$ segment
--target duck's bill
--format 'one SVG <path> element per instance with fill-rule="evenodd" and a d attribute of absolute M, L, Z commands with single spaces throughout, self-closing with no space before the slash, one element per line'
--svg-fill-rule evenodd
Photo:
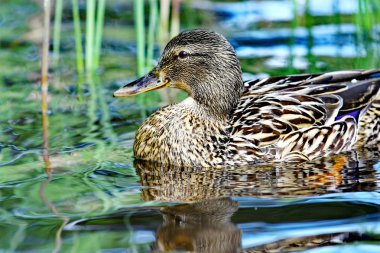
<path fill-rule="evenodd" d="M 168 80 L 163 81 L 152 72 L 150 72 L 150 73 L 122 87 L 115 92 L 114 91 L 114 96 L 117 97 L 128 97 L 133 96 L 149 91 L 162 88 L 165 87 L 170 86 L 170 84 Z"/>

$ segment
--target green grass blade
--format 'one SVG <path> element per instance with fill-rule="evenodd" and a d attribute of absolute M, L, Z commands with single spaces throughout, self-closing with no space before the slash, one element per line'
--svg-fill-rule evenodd
<path fill-rule="evenodd" d="M 146 66 L 148 69 L 153 67 L 153 56 L 154 50 L 155 32 L 157 27 L 158 9 L 158 5 L 157 0 L 150 0 L 150 11 L 149 22 L 147 40 L 148 46 L 147 44 L 147 49 Z"/>
<path fill-rule="evenodd" d="M 61 29 L 62 17 L 63 5 L 63 1 L 61 0 L 56 0 L 55 10 L 54 21 L 54 25 L 53 44 L 53 57 L 54 65 L 56 66 L 58 63 L 60 51 L 60 39 Z"/>
<path fill-rule="evenodd" d="M 94 43 L 94 37 L 95 17 L 95 0 L 87 0 L 86 19 L 86 58 L 85 60 L 86 64 L 86 68 L 87 74 L 90 74 L 94 69 L 93 63 Z"/>
<path fill-rule="evenodd" d="M 104 23 L 104 18 L 105 10 L 106 0 L 99 0 L 98 3 L 97 13 L 96 24 L 95 38 L 94 57 L 94 68 L 96 69 L 99 65 L 101 49 L 102 38 Z"/>
<path fill-rule="evenodd" d="M 145 36 L 144 15 L 144 1 L 138 0 L 134 0 L 134 10 L 135 28 L 136 36 L 137 58 L 137 74 L 140 76 L 144 74 L 145 70 L 144 68 L 145 64 Z"/>
<path fill-rule="evenodd" d="M 49 52 L 50 30 L 50 22 L 51 4 L 50 0 L 44 0 L 44 19 L 43 42 L 42 46 L 41 69 L 41 103 L 42 125 L 43 152 L 43 159 L 45 163 L 45 171 L 48 177 L 51 178 L 51 170 L 49 156 L 49 136 L 48 132 L 49 128 L 48 107 L 48 88 L 49 84 L 48 82 L 49 60 Z"/>
<path fill-rule="evenodd" d="M 72 0 L 73 21 L 74 25 L 75 41 L 76 58 L 76 62 L 77 72 L 80 80 L 82 76 L 83 78 L 84 69 L 82 39 L 81 26 L 80 22 L 79 9 L 78 0 Z"/>
<path fill-rule="evenodd" d="M 136 54 L 137 68 L 137 74 L 138 76 L 142 76 L 145 72 L 145 37 L 144 14 L 144 1 L 138 0 L 134 0 L 134 14 L 135 24 L 136 40 L 137 56 Z M 145 119 L 147 115 L 146 113 L 145 98 L 145 94 L 140 94 L 136 99 L 141 108 L 141 116 Z"/>

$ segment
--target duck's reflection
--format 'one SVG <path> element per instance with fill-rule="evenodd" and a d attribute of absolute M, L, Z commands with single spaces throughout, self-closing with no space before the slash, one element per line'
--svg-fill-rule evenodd
<path fill-rule="evenodd" d="M 201 201 L 190 204 L 185 204 L 169 207 L 162 208 L 161 212 L 163 216 L 163 223 L 157 231 L 155 249 L 161 251 L 174 251 L 179 250 L 197 252 L 213 252 L 217 253 L 238 252 L 241 247 L 241 231 L 232 223 L 230 219 L 233 214 L 238 208 L 238 203 L 228 198 L 221 198 L 223 199 L 207 200 Z"/>
<path fill-rule="evenodd" d="M 231 220 L 232 215 L 238 210 L 238 203 L 230 198 L 234 196 L 289 197 L 318 195 L 331 192 L 356 191 L 373 191 L 376 187 L 376 174 L 371 164 L 361 162 L 357 153 L 351 152 L 347 154 L 324 159 L 314 163 L 297 165 L 282 164 L 257 166 L 250 168 L 237 168 L 222 170 L 218 169 L 182 168 L 149 162 L 135 161 L 135 167 L 141 179 L 142 188 L 142 194 L 144 201 L 167 201 L 184 204 L 162 207 L 160 210 L 163 217 L 163 224 L 158 228 L 154 250 L 158 252 L 182 250 L 196 252 L 242 252 L 242 232 Z M 297 248 L 302 249 L 312 241 L 322 241 L 326 245 L 326 235 L 300 238 Z M 288 245 L 287 239 L 282 243 L 277 244 L 282 249 Z M 327 237 L 336 238 L 336 234 Z M 319 246 L 315 243 L 312 247 Z M 345 236 L 342 232 L 339 236 Z"/>
<path fill-rule="evenodd" d="M 230 252 L 239 252 L 241 248 L 241 230 L 236 227 L 231 221 L 231 216 L 238 210 L 239 206 L 238 202 L 234 201 L 227 197 L 222 197 L 218 185 L 224 183 L 216 182 L 222 178 L 220 174 L 222 170 L 215 174 L 212 170 L 204 171 L 202 169 L 190 168 L 180 168 L 172 166 L 164 166 L 148 162 L 136 161 L 135 166 L 140 176 L 142 185 L 146 187 L 142 190 L 142 194 L 145 201 L 163 201 L 186 202 L 185 204 L 163 207 L 160 210 L 163 217 L 163 224 L 158 228 L 156 238 L 157 240 L 154 246 L 154 251 L 174 251 L 178 250 L 196 252 L 213 252 L 217 253 Z"/>
<path fill-rule="evenodd" d="M 147 200 L 183 202 L 184 201 L 197 201 L 205 199 L 236 196 L 270 197 L 275 198 L 307 196 L 319 195 L 329 193 L 360 191 L 373 191 L 377 186 L 376 170 L 372 167 L 375 162 L 368 158 L 361 160 L 359 154 L 355 152 L 350 152 L 344 155 L 339 155 L 314 162 L 295 165 L 289 164 L 282 164 L 262 165 L 249 167 L 224 169 L 182 168 L 149 162 L 135 161 L 135 167 L 141 179 L 141 184 L 145 187 L 142 191 L 143 198 Z"/>

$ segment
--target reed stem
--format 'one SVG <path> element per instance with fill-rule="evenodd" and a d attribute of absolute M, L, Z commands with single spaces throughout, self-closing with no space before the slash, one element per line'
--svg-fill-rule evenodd
<path fill-rule="evenodd" d="M 86 19 L 86 67 L 87 75 L 90 75 L 94 69 L 94 63 L 93 59 L 94 53 L 94 35 L 95 15 L 95 0 L 87 0 Z"/>
<path fill-rule="evenodd" d="M 364 24 L 364 28 L 366 35 L 370 35 L 369 34 L 371 28 L 372 20 L 372 14 L 369 8 L 369 4 L 367 0 L 363 0 L 361 1 L 363 6 L 362 7 L 363 13 L 362 17 L 364 21 L 363 24 Z"/>
<path fill-rule="evenodd" d="M 82 36 L 80 20 L 78 0 L 72 0 L 73 21 L 74 25 L 75 39 L 76 60 L 77 71 L 79 79 L 82 79 L 84 72 L 83 48 L 82 45 Z"/>
<path fill-rule="evenodd" d="M 43 143 L 43 157 L 45 164 L 45 171 L 50 179 L 51 177 L 51 169 L 49 157 L 48 146 L 48 128 L 49 124 L 48 119 L 48 72 L 49 50 L 50 28 L 51 4 L 50 0 L 44 0 L 44 19 L 43 42 L 42 48 L 41 69 L 41 93 L 42 101 L 41 99 L 42 119 Z"/>
<path fill-rule="evenodd" d="M 57 66 L 59 60 L 60 48 L 60 39 L 61 29 L 62 17 L 63 5 L 63 1 L 61 0 L 56 0 L 55 8 L 54 21 L 54 25 L 53 44 L 53 55 L 54 65 Z"/>
<path fill-rule="evenodd" d="M 138 0 L 134 0 L 134 15 L 135 21 L 136 43 L 136 49 L 137 53 L 136 57 L 137 65 L 137 74 L 138 76 L 142 76 L 145 72 L 145 36 L 144 13 L 144 1 Z M 145 94 L 142 94 L 136 98 L 137 103 L 139 104 L 142 109 L 141 110 L 141 116 L 146 119 L 147 113 L 146 115 L 145 100 Z"/>
<path fill-rule="evenodd" d="M 94 55 L 95 59 L 94 60 L 94 69 L 98 68 L 99 65 L 101 48 L 102 38 L 104 23 L 104 16 L 105 12 L 106 0 L 98 0 L 97 12 L 96 25 L 95 38 Z"/>
<path fill-rule="evenodd" d="M 144 15 L 144 1 L 138 0 L 134 0 L 134 11 L 136 39 L 137 55 L 137 74 L 140 76 L 144 74 L 145 66 L 145 36 Z"/>
<path fill-rule="evenodd" d="M 148 29 L 147 42 L 147 47 L 146 68 L 148 68 L 148 69 L 153 67 L 153 61 L 155 34 L 156 28 L 157 28 L 158 8 L 157 0 L 150 0 L 150 12 Z"/>
<path fill-rule="evenodd" d="M 171 21 L 170 38 L 172 38 L 177 35 L 180 31 L 180 15 L 179 17 L 180 10 L 180 0 L 172 0 L 172 6 Z"/>
<path fill-rule="evenodd" d="M 169 18 L 170 6 L 170 1 L 168 0 L 160 0 L 160 24 L 159 39 L 159 43 L 162 49 L 169 39 L 169 21 L 168 23 Z"/>

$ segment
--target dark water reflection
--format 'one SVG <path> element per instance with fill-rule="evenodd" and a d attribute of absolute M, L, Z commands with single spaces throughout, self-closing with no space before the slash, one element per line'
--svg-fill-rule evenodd
<path fill-rule="evenodd" d="M 378 173 L 373 167 L 378 159 L 378 151 L 373 152 L 373 160 L 368 157 L 368 153 L 352 151 L 344 154 L 322 159 L 315 162 L 296 165 L 290 164 L 280 164 L 258 165 L 250 167 L 232 168 L 223 170 L 213 169 L 187 168 L 168 167 L 153 163 L 136 161 L 135 166 L 140 176 L 142 185 L 150 187 L 141 191 L 145 200 L 166 201 L 194 201 L 199 199 L 238 196 L 247 196 L 281 198 L 290 198 L 340 192 L 365 191 L 373 191 L 378 189 L 377 181 Z"/>
<path fill-rule="evenodd" d="M 373 159 L 367 156 L 378 157 L 377 151 L 367 152 L 352 152 L 320 160 L 314 163 L 296 165 L 286 164 L 265 165 L 246 168 L 214 169 L 192 168 L 182 168 L 141 161 L 135 161 L 134 165 L 140 178 L 142 200 L 147 203 L 163 203 L 153 207 L 138 207 L 133 211 L 127 210 L 107 216 L 76 221 L 66 226 L 67 231 L 117 231 L 121 234 L 125 229 L 124 220 L 127 215 L 133 231 L 141 236 L 135 238 L 136 243 L 146 241 L 150 246 L 146 252 L 188 251 L 195 252 L 279 252 L 296 251 L 324 246 L 337 246 L 345 243 L 365 241 L 369 245 L 377 242 L 380 228 L 380 198 L 378 182 L 379 173 L 376 169 L 377 158 Z"/>

